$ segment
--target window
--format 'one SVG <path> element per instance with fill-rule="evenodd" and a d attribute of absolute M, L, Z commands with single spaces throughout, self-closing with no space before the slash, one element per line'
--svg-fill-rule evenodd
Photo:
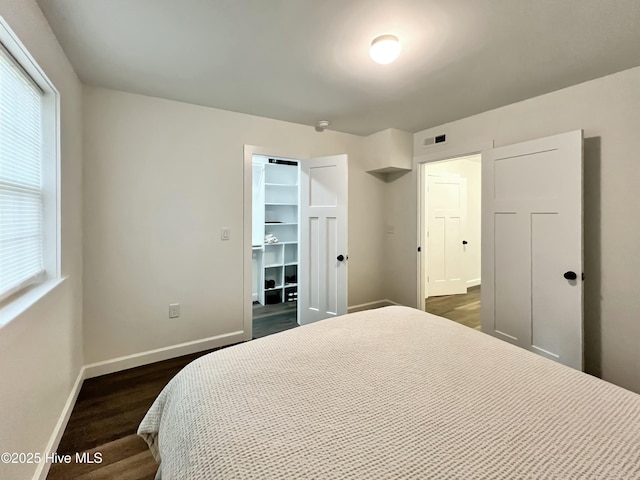
<path fill-rule="evenodd" d="M 0 302 L 33 284 L 58 276 L 57 233 L 58 206 L 57 193 L 57 92 L 4 21 L 0 17 Z"/>

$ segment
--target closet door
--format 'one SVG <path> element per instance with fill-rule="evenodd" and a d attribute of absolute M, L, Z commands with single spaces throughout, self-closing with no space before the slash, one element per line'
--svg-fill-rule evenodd
<path fill-rule="evenodd" d="M 300 175 L 300 249 L 298 305 L 298 323 L 305 324 L 347 313 L 347 155 L 333 156 L 313 159 L 301 162 Z"/>

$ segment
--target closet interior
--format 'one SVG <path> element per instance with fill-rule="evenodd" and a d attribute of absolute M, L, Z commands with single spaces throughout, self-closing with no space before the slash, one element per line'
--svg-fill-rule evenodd
<path fill-rule="evenodd" d="M 297 301 L 298 255 L 298 222 L 299 170 L 297 161 L 257 156 L 253 156 L 253 204 L 252 247 L 253 269 L 253 302 L 262 305 L 271 305 Z"/>

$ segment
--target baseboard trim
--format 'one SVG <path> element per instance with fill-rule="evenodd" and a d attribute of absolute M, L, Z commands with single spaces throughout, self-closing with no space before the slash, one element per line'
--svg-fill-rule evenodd
<path fill-rule="evenodd" d="M 65 430 L 85 378 L 85 367 L 81 367 L 80 371 L 68 397 L 64 407 L 51 435 L 43 454 L 55 453 L 58 447 Z M 33 480 L 45 480 L 52 464 L 43 460 L 38 465 L 33 476 Z"/>
<path fill-rule="evenodd" d="M 85 378 L 87 379 L 157 362 L 223 346 L 241 342 L 246 340 L 243 330 L 221 335 L 170 346 L 148 351 L 116 358 L 100 362 L 93 363 L 85 366 Z"/>
<path fill-rule="evenodd" d="M 348 313 L 352 313 L 386 306 L 400 305 L 399 304 L 388 299 L 381 300 L 350 306 L 348 308 Z"/>
<path fill-rule="evenodd" d="M 469 280 L 466 282 L 467 288 L 473 287 L 476 286 L 481 285 L 481 278 L 477 278 L 475 279 Z"/>

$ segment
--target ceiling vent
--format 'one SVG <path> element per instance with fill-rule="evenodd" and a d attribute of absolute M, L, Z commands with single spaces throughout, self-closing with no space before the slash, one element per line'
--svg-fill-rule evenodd
<path fill-rule="evenodd" d="M 429 147 L 434 145 L 446 143 L 446 134 L 442 134 L 433 137 L 429 137 L 424 139 L 423 143 L 423 147 Z"/>

